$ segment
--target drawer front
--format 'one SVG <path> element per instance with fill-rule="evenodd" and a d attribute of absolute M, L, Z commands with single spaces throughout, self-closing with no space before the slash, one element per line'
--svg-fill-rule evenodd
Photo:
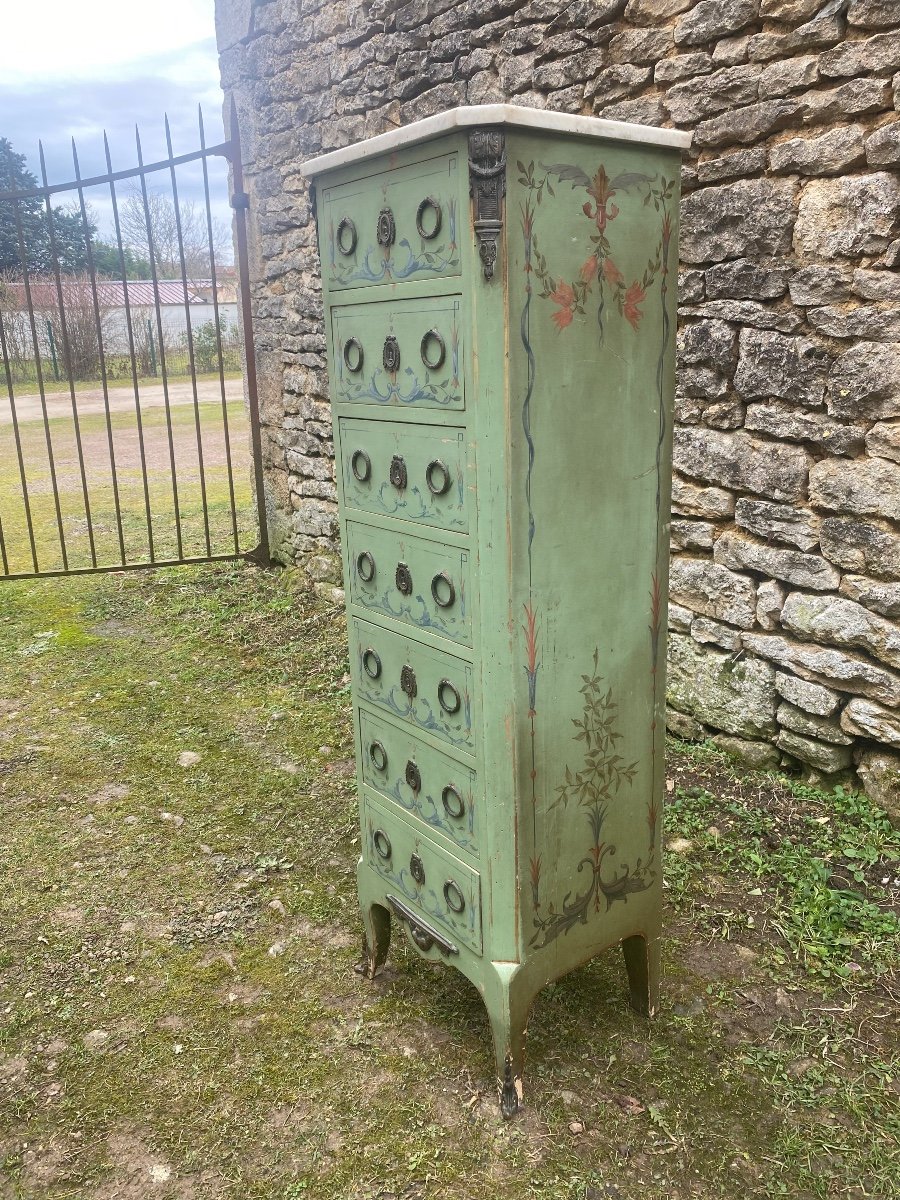
<path fill-rule="evenodd" d="M 350 658 L 356 697 L 387 711 L 413 728 L 426 730 L 457 748 L 474 754 L 475 742 L 471 702 L 473 682 L 472 667 L 459 659 L 354 617 L 351 622 L 351 645 Z"/>
<path fill-rule="evenodd" d="M 398 815 L 388 813 L 367 796 L 365 800 L 365 861 L 386 881 L 388 894 L 392 894 L 418 912 L 428 921 L 435 922 L 476 953 L 482 952 L 480 877 L 477 872 L 434 843 L 424 835 L 420 835 Z"/>
<path fill-rule="evenodd" d="M 452 840 L 462 850 L 478 858 L 478 846 L 475 834 L 476 772 L 417 740 L 413 735 L 365 712 L 359 711 L 359 760 L 362 780 L 369 787 L 398 804 L 409 814 Z"/>
<path fill-rule="evenodd" d="M 331 289 L 355 288 L 377 284 L 458 276 L 462 272 L 457 230 L 459 182 L 459 159 L 456 152 L 372 175 L 366 178 L 325 188 L 322 193 L 321 254 L 324 278 Z"/>
<path fill-rule="evenodd" d="M 343 418 L 338 421 L 341 456 L 341 477 L 344 502 L 349 507 L 463 533 L 468 532 L 470 523 L 469 505 L 465 483 L 466 461 L 465 431 L 461 429 Z"/>
<path fill-rule="evenodd" d="M 349 520 L 346 528 L 350 570 L 350 598 L 352 602 L 421 629 L 447 637 L 468 646 L 472 641 L 471 616 L 467 602 L 470 586 L 468 552 L 434 543 L 412 535 L 401 535 Z"/>
<path fill-rule="evenodd" d="M 465 406 L 461 364 L 461 298 L 451 297 L 342 306 L 332 309 L 332 364 L 333 396 L 335 403 L 361 403 L 461 411 Z"/>

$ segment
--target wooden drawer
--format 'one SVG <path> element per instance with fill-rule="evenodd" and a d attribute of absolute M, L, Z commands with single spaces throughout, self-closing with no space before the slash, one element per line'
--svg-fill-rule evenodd
<path fill-rule="evenodd" d="M 459 156 L 454 152 L 323 189 L 321 199 L 321 250 L 323 277 L 331 290 L 413 280 L 458 276 L 462 271 L 457 229 L 459 184 Z"/>
<path fill-rule="evenodd" d="M 402 807 L 413 821 L 417 819 L 438 833 L 452 840 L 460 850 L 478 858 L 479 851 L 475 829 L 477 777 L 475 770 L 428 746 L 406 730 L 360 709 L 359 714 L 359 758 L 361 778 L 366 785 Z"/>
<path fill-rule="evenodd" d="M 397 533 L 349 520 L 345 529 L 350 568 L 350 601 L 354 603 L 407 624 L 451 639 L 468 646 L 472 644 L 471 612 L 467 602 L 470 591 L 470 569 L 468 552 L 410 535 Z"/>
<path fill-rule="evenodd" d="M 356 698 L 381 708 L 414 728 L 428 731 L 452 746 L 474 754 L 476 741 L 472 712 L 473 671 L 469 664 L 453 656 L 420 644 L 408 638 L 354 617 L 350 623 L 350 659 Z"/>
<path fill-rule="evenodd" d="M 461 298 L 452 296 L 368 304 L 354 304 L 331 309 L 333 356 L 331 366 L 333 399 L 336 404 L 366 403 L 387 406 L 459 410 L 465 408 L 460 320 Z"/>
<path fill-rule="evenodd" d="M 386 882 L 386 896 L 394 895 L 427 921 L 435 923 L 477 953 L 481 953 L 482 941 L 480 879 L 478 872 L 454 857 L 423 834 L 419 834 L 398 814 L 390 813 L 365 794 L 364 799 L 364 853 L 366 861 Z"/>
<path fill-rule="evenodd" d="M 467 458 L 465 429 L 348 418 L 339 418 L 340 476 L 344 503 L 347 507 L 400 518 L 427 526 L 465 533 L 470 529 L 470 507 L 466 484 Z"/>

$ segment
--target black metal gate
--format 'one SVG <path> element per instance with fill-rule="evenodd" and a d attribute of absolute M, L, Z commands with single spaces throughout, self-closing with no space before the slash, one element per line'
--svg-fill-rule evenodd
<path fill-rule="evenodd" d="M 199 147 L 188 153 L 174 154 L 168 118 L 165 122 L 166 158 L 145 164 L 136 128 L 136 167 L 114 171 L 105 133 L 106 173 L 82 178 L 73 140 L 74 181 L 49 184 L 42 145 L 40 187 L 0 191 L 0 228 L 18 252 L 0 280 L 0 579 L 52 576 L 247 557 L 269 564 L 254 350 L 250 317 L 246 209 L 237 114 L 232 104 L 229 140 L 207 147 L 201 110 L 198 121 Z M 216 252 L 223 228 L 213 217 L 209 162 L 216 155 L 230 163 L 237 263 L 230 268 Z M 105 208 L 111 235 L 107 243 L 97 236 L 95 204 Z M 185 173 L 193 176 L 198 201 L 178 196 Z M 53 207 L 61 197 L 69 208 Z"/>

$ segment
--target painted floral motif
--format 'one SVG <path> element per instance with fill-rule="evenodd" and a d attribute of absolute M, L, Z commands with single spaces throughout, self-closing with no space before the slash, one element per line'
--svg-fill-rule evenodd
<path fill-rule="evenodd" d="M 583 684 L 580 690 L 584 700 L 581 718 L 572 718 L 576 729 L 574 740 L 585 744 L 582 766 L 574 771 L 567 764 L 564 781 L 558 788 L 553 807 L 574 804 L 585 811 L 591 839 L 578 865 L 579 873 L 587 869 L 589 876 L 586 888 L 580 893 L 566 893 L 558 909 L 551 901 L 545 915 L 541 914 L 539 901 L 535 901 L 534 934 L 530 943 L 539 949 L 578 924 L 586 924 L 590 911 L 599 911 L 604 899 L 608 910 L 616 901 L 625 900 L 629 894 L 645 890 L 655 877 L 652 848 L 647 863 L 639 858 L 632 867 L 624 863 L 615 864 L 616 847 L 605 838 L 604 831 L 610 807 L 618 801 L 621 792 L 632 783 L 637 772 L 637 763 L 628 763 L 617 751 L 616 746 L 623 736 L 617 729 L 617 707 L 611 689 L 605 688 L 599 670 L 599 650 L 594 650 L 593 673 L 582 676 Z M 533 862 L 532 867 L 533 892 L 536 896 Z"/>
<path fill-rule="evenodd" d="M 533 271 L 541 283 L 540 297 L 551 301 L 557 308 L 550 316 L 560 333 L 578 316 L 585 316 L 593 295 L 600 337 L 602 341 L 607 307 L 611 302 L 636 333 L 639 329 L 648 293 L 662 267 L 668 239 L 661 239 L 640 278 L 628 282 L 614 259 L 609 227 L 621 211 L 615 200 L 640 189 L 644 191 L 643 205 L 653 204 L 658 212 L 673 195 L 674 182 L 635 172 L 624 172 L 610 179 L 602 163 L 592 178 L 579 167 L 567 164 L 539 164 L 537 174 L 533 161 L 526 166 L 521 161 L 516 164 L 520 174 L 518 182 L 530 192 L 523 213 L 523 227 L 526 239 L 527 272 Z M 580 209 L 593 228 L 587 236 L 587 256 L 576 278 L 570 281 L 553 275 L 533 230 L 535 206 L 540 205 L 544 195 L 556 196 L 552 180 L 558 185 L 569 182 L 573 189 L 584 188 L 590 197 Z"/>
<path fill-rule="evenodd" d="M 343 345 L 338 348 L 336 359 L 338 373 L 338 398 L 345 402 L 371 402 L 383 405 L 397 403 L 405 406 L 419 404 L 446 407 L 461 405 L 462 397 L 459 364 L 459 331 L 454 323 L 450 336 L 450 375 L 434 383 L 421 379 L 411 366 L 398 373 L 390 373 L 380 368 L 372 372 L 370 378 L 359 380 L 344 370 Z"/>

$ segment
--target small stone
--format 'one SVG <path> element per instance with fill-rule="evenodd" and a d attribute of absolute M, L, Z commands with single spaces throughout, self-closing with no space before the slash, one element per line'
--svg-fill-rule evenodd
<path fill-rule="evenodd" d="M 821 685 L 797 678 L 792 675 L 776 672 L 775 679 L 776 692 L 792 705 L 805 711 L 821 717 L 831 716 L 838 708 L 841 698 L 840 693 Z"/>
<path fill-rule="evenodd" d="M 681 428 L 674 432 L 674 466 L 681 473 L 706 483 L 744 490 L 779 501 L 797 501 L 803 498 L 807 484 L 809 459 L 805 450 L 800 447 L 756 441 L 743 431 L 727 432 L 696 428 Z"/>
<path fill-rule="evenodd" d="M 796 184 L 788 180 L 751 179 L 697 190 L 685 198 L 682 207 L 681 253 L 683 261 L 688 263 L 717 262 L 734 258 L 758 259 L 768 255 L 777 256 L 789 253 L 795 212 L 794 207 Z"/>
<path fill-rule="evenodd" d="M 858 735 L 895 748 L 900 748 L 900 713 L 896 710 L 889 710 L 865 698 L 855 697 L 847 705 L 841 715 L 841 725 L 848 733 Z"/>
<path fill-rule="evenodd" d="M 864 337 L 870 340 L 900 341 L 900 305 L 891 303 L 876 306 L 842 307 L 828 307 L 808 310 L 807 319 L 815 331 L 829 337 L 842 338 L 857 338 Z"/>
<path fill-rule="evenodd" d="M 190 768 L 198 764 L 201 760 L 201 755 L 192 751 L 182 751 L 178 757 L 178 764 L 185 769 Z"/>
<path fill-rule="evenodd" d="M 286 943 L 283 941 L 277 941 L 270 945 L 267 951 L 268 956 L 273 958 L 281 956 L 286 951 Z"/>
<path fill-rule="evenodd" d="M 760 16 L 765 19 L 788 23 L 799 23 L 807 20 L 815 15 L 822 7 L 822 0 L 761 0 L 760 9 Z"/>
<path fill-rule="evenodd" d="M 696 45 L 715 40 L 739 32 L 756 19 L 758 12 L 758 0 L 699 0 L 692 9 L 676 22 L 674 36 L 676 43 L 680 45 Z"/>
<path fill-rule="evenodd" d="M 766 770 L 776 768 L 779 764 L 779 753 L 770 743 L 750 740 L 727 735 L 717 734 L 711 739 L 718 748 L 743 765 L 755 770 Z"/>
<path fill-rule="evenodd" d="M 769 329 L 784 333 L 794 333 L 802 326 L 802 318 L 795 312 L 784 309 L 776 309 L 766 304 L 751 300 L 740 300 L 718 299 L 709 301 L 698 307 L 685 306 L 681 311 L 680 316 L 714 319 L 736 324 L 750 326 L 760 329 Z"/>
<path fill-rule="evenodd" d="M 743 329 L 739 341 L 739 361 L 734 383 L 735 388 L 744 398 L 776 397 L 798 404 L 815 406 L 822 403 L 830 360 L 820 344 L 810 339 L 786 337 L 774 332 L 754 329 Z"/>
<path fill-rule="evenodd" d="M 882 126 L 866 139 L 865 146 L 866 159 L 869 165 L 896 167 L 900 164 L 900 122 L 896 121 L 888 125 Z"/>
<path fill-rule="evenodd" d="M 846 40 L 820 56 L 819 66 L 821 74 L 826 77 L 858 77 L 862 75 L 890 73 L 900 68 L 900 49 L 895 32 L 880 34 L 861 40 Z"/>
<path fill-rule="evenodd" d="M 667 706 L 666 711 L 666 728 L 671 735 L 687 742 L 703 741 L 707 736 L 705 728 L 692 717 Z"/>
<path fill-rule="evenodd" d="M 845 770 L 852 765 L 852 756 L 849 748 L 832 745 L 782 729 L 776 739 L 776 745 L 792 756 L 826 774 L 835 774 Z"/>
<path fill-rule="evenodd" d="M 891 580 L 900 580 L 900 536 L 885 523 L 842 517 L 824 519 L 820 528 L 820 547 L 826 559 L 850 571 L 864 573 Z"/>
<path fill-rule="evenodd" d="M 847 18 L 850 25 L 865 28 L 880 28 L 891 27 L 898 23 L 898 17 L 896 0 L 850 0 L 847 12 Z"/>
<path fill-rule="evenodd" d="M 691 7 L 693 0 L 629 0 L 625 12 L 625 19 L 637 25 L 647 25 L 675 16 Z"/>
<path fill-rule="evenodd" d="M 856 750 L 856 765 L 858 774 L 867 795 L 884 809 L 896 828 L 900 828 L 900 755 L 885 749 L 865 747 Z"/>
<path fill-rule="evenodd" d="M 788 638 L 769 634 L 744 633 L 743 638 L 745 650 L 777 664 L 810 681 L 835 686 L 844 691 L 867 696 L 888 706 L 900 704 L 900 676 L 867 660 L 835 648 L 801 643 Z"/>
<path fill-rule="evenodd" d="M 840 587 L 841 594 L 863 605 L 870 610 L 895 621 L 900 621 L 900 583 L 892 583 L 875 580 L 860 575 L 844 574 Z"/>
<path fill-rule="evenodd" d="M 782 97 L 811 86 L 819 81 L 818 58 L 814 56 L 804 56 L 773 63 L 762 70 L 759 83 L 759 95 L 767 98 Z"/>
<path fill-rule="evenodd" d="M 721 731 L 756 740 L 770 737 L 775 731 L 775 710 L 774 671 L 769 664 L 757 658 L 744 658 L 736 662 L 725 652 L 702 646 L 681 634 L 671 634 L 669 640 L 667 696 L 670 705 Z"/>
<path fill-rule="evenodd" d="M 830 415 L 838 418 L 879 420 L 900 417 L 900 345 L 866 341 L 850 348 L 837 358 L 829 374 L 827 398 L 827 408 Z"/>
<path fill-rule="evenodd" d="M 149 1167 L 150 1182 L 156 1185 L 168 1183 L 172 1176 L 172 1168 L 164 1164 L 154 1164 Z"/>
<path fill-rule="evenodd" d="M 688 839 L 681 837 L 676 837 L 667 842 L 666 847 L 669 851 L 679 854 L 685 854 L 690 852 L 693 848 L 693 843 Z"/>
<path fill-rule="evenodd" d="M 713 545 L 714 526 L 708 522 L 685 520 L 672 520 L 670 528 L 670 537 L 672 549 L 693 550 L 700 550 L 711 549 Z"/>
<path fill-rule="evenodd" d="M 110 1036 L 108 1031 L 101 1029 L 94 1029 L 88 1033 L 83 1037 L 82 1042 L 86 1049 L 93 1050 L 97 1050 L 109 1040 Z"/>
<path fill-rule="evenodd" d="M 669 590 L 671 598 L 695 612 L 747 629 L 754 627 L 756 590 L 752 579 L 734 573 L 706 559 L 684 558 L 679 557 L 671 560 Z"/>
<path fill-rule="evenodd" d="M 895 623 L 871 612 L 863 606 L 842 596 L 813 596 L 793 592 L 788 598 L 782 612 L 782 625 L 802 637 L 816 642 L 864 649 L 875 658 L 900 670 L 900 630 Z"/>
<path fill-rule="evenodd" d="M 766 150 L 762 147 L 753 147 L 728 153 L 712 159 L 705 159 L 698 163 L 697 169 L 699 182 L 705 184 L 726 180 L 763 174 L 766 164 Z M 657 80 L 659 83 L 659 72 L 657 68 Z M 688 297 L 682 296 L 683 301 Z"/>
<path fill-rule="evenodd" d="M 733 364 L 736 339 L 734 330 L 725 322 L 712 320 L 713 321 L 700 321 L 683 327 L 679 332 L 677 346 L 677 359 L 679 367 L 700 365 L 713 368 L 719 371 L 730 371 Z"/>
<path fill-rule="evenodd" d="M 731 108 L 753 102 L 757 99 L 760 70 L 760 66 L 743 64 L 716 71 L 671 85 L 665 94 L 664 105 L 673 122 L 683 126 Z"/>
<path fill-rule="evenodd" d="M 878 114 L 892 107 L 890 89 L 885 80 L 862 77 L 853 79 L 833 89 L 811 91 L 798 98 L 798 115 L 806 126 L 838 123 L 843 120 Z"/>
<path fill-rule="evenodd" d="M 732 430 L 740 428 L 744 424 L 745 412 L 745 406 L 735 395 L 729 399 L 707 405 L 703 413 L 703 421 L 708 427 L 724 430 Z"/>
<path fill-rule="evenodd" d="M 900 421 L 893 422 L 882 422 L 873 426 L 866 437 L 866 448 L 869 454 L 898 463 L 900 463 Z"/>
<path fill-rule="evenodd" d="M 788 268 L 765 267 L 746 259 L 736 259 L 709 268 L 706 273 L 706 294 L 709 299 L 727 298 L 734 299 L 776 299 L 783 295 L 787 289 L 790 272 Z"/>
<path fill-rule="evenodd" d="M 900 274 L 895 271 L 863 269 L 854 270 L 852 278 L 852 293 L 862 299 L 878 301 L 900 300 Z"/>
<path fill-rule="evenodd" d="M 850 297 L 850 268 L 835 264 L 823 265 L 813 264 L 796 271 L 792 276 L 788 285 L 792 302 L 796 305 L 818 305 L 844 301 Z"/>
<path fill-rule="evenodd" d="M 801 709 L 786 703 L 779 706 L 776 715 L 779 725 L 796 733 L 838 745 L 851 745 L 854 739 L 845 733 L 837 722 L 807 713 Z"/>
<path fill-rule="evenodd" d="M 809 510 L 743 497 L 736 502 L 735 521 L 738 526 L 764 540 L 786 543 L 803 551 L 810 551 L 818 545 L 818 518 Z"/>
<path fill-rule="evenodd" d="M 782 440 L 810 443 L 814 447 L 829 454 L 854 456 L 861 452 L 865 443 L 866 432 L 864 426 L 843 424 L 817 412 L 812 412 L 777 404 L 752 404 L 747 407 L 745 418 L 745 429 L 749 432 L 761 432 Z"/>
<path fill-rule="evenodd" d="M 813 180 L 803 189 L 794 230 L 794 248 L 798 256 L 828 258 L 876 254 L 884 250 L 890 242 L 900 210 L 900 182 L 886 171 L 871 174 L 833 179 Z"/>
<path fill-rule="evenodd" d="M 769 152 L 770 169 L 776 173 L 793 173 L 812 176 L 835 175 L 861 165 L 866 159 L 864 144 L 864 128 L 859 125 L 850 125 L 813 137 L 792 139 L 777 143 Z"/>
<path fill-rule="evenodd" d="M 757 601 L 756 616 L 757 622 L 763 629 L 770 630 L 778 626 L 786 594 L 784 587 L 776 581 L 767 580 L 759 584 L 757 591 Z"/>
<path fill-rule="evenodd" d="M 689 632 L 694 615 L 689 609 L 670 601 L 668 605 L 668 625 L 670 629 L 680 632 Z"/>
<path fill-rule="evenodd" d="M 822 557 L 795 550 L 777 548 L 760 543 L 736 532 L 728 531 L 719 538 L 714 549 L 714 562 L 737 571 L 752 570 L 797 586 L 822 591 L 836 590 L 840 581 L 840 573 Z"/>
<path fill-rule="evenodd" d="M 749 144 L 767 135 L 788 127 L 802 110 L 800 102 L 794 99 L 785 98 L 764 101 L 728 111 L 703 121 L 697 127 L 694 137 L 695 144 L 700 147 L 714 147 L 736 143 Z"/>
<path fill-rule="evenodd" d="M 840 459 L 826 459 L 811 467 L 809 478 L 809 498 L 812 506 L 841 514 L 882 517 L 900 522 L 900 464 L 879 458 L 849 460 Z"/>
<path fill-rule="evenodd" d="M 707 617 L 699 616 L 694 619 L 691 625 L 690 632 L 692 638 L 700 644 L 713 644 L 734 652 L 742 647 L 740 633 L 731 627 L 712 620 Z"/>

